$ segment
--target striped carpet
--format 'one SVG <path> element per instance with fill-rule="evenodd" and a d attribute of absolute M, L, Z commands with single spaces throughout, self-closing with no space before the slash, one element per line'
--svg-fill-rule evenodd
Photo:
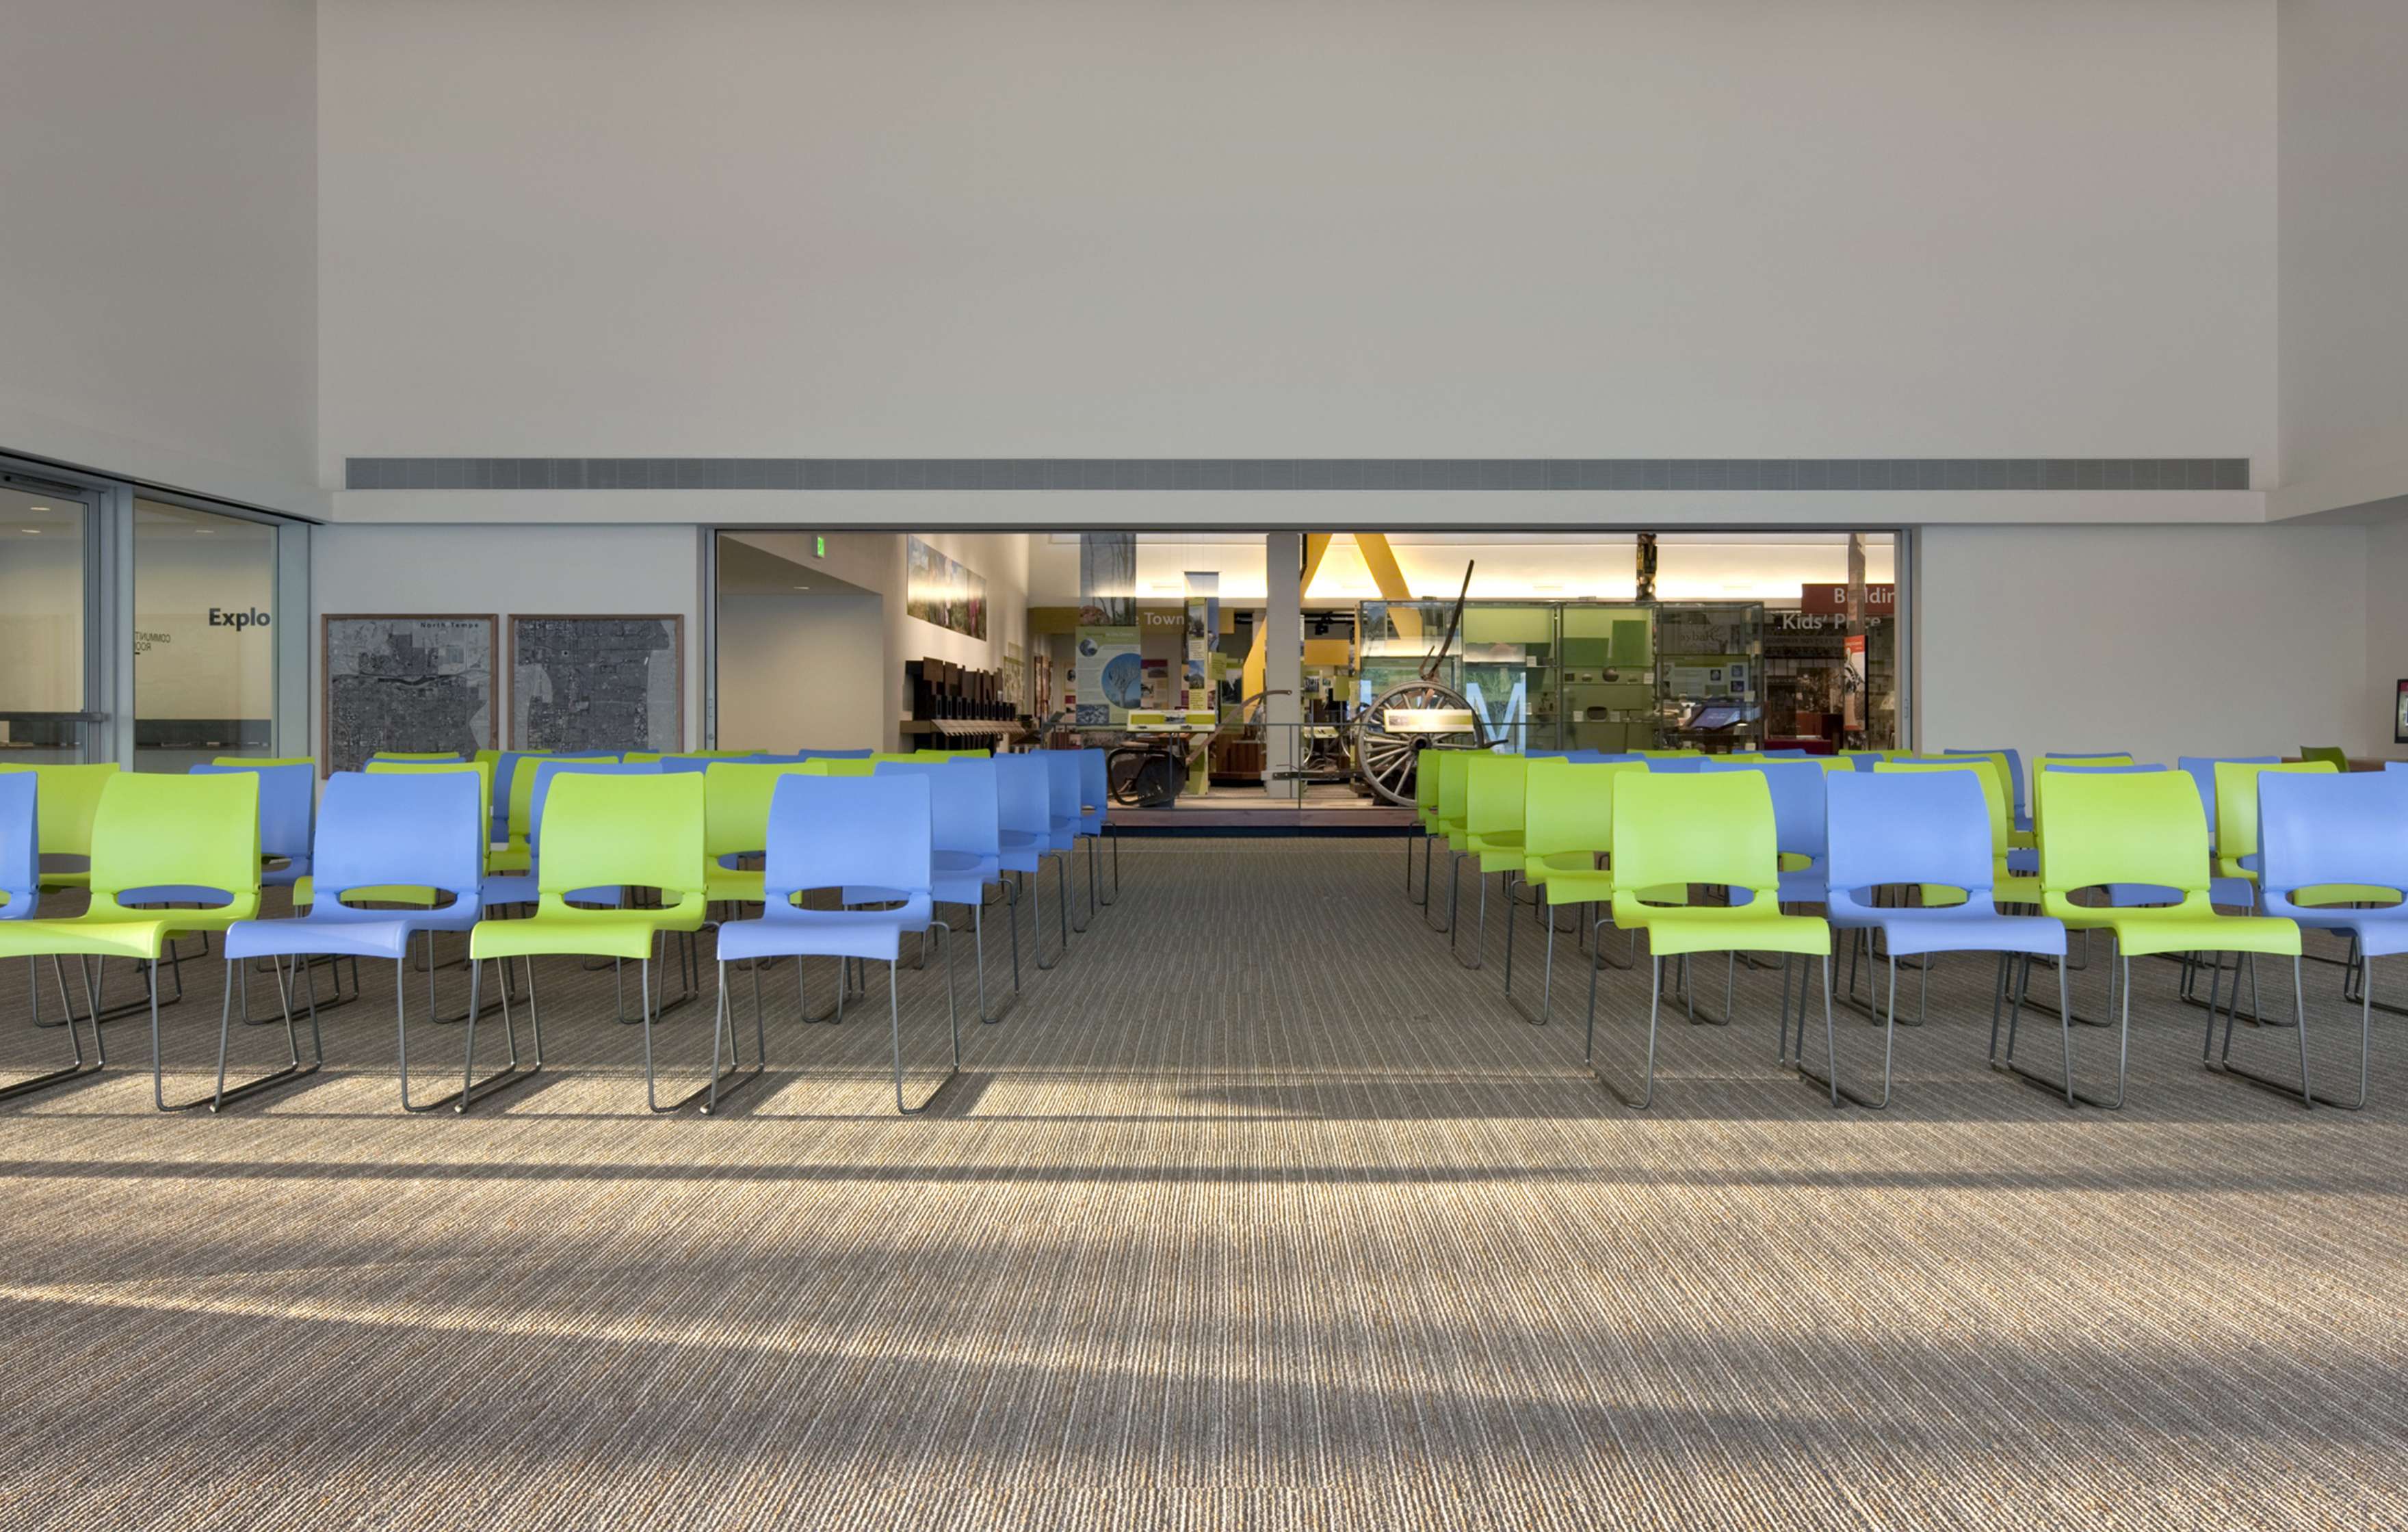
<path fill-rule="evenodd" d="M 1736 1025 L 1667 1026 L 1655 1110 L 1623 1110 L 1582 1068 L 1576 1024 L 1529 1025 L 1500 999 L 1498 908 L 1483 973 L 1459 968 L 1406 899 L 1394 841 L 1130 842 L 1124 895 L 998 1026 L 964 1024 L 964 1067 L 918 1121 L 893 1114 L 882 975 L 839 1026 L 799 1022 L 790 967 L 768 977 L 773 1077 L 710 1120 L 643 1110 L 639 1029 L 612 1023 L 609 973 L 545 964 L 546 1072 L 464 1118 L 395 1110 L 390 971 L 323 1020 L 328 1069 L 218 1116 L 151 1111 L 143 1021 L 113 1023 L 108 1073 L 0 1108 L 8 1201 L 0 1226 L 0 1527 L 1180 1526 L 2372 1527 L 2408 1525 L 2408 1023 L 2378 1015 L 2373 1107 L 2316 1112 L 2199 1067 L 2199 1022 L 2166 963 L 2139 963 L 2130 1108 L 2081 1113 L 1985 1068 L 1987 964 L 1942 963 L 1928 1026 L 1899 1033 L 1899 1096 L 1888 1113 L 1840 1110 L 1774 1065 L 1772 975 L 1742 972 Z M 165 1018 L 173 1096 L 197 1092 L 213 1055 L 220 965 L 195 957 Z M 917 1096 L 939 1083 L 942 966 L 901 976 Z M 1606 976 L 1608 1057 L 1635 1067 L 1645 971 Z M 690 1086 L 709 1049 L 707 999 L 662 1022 L 664 1073 Z M 23 1025 L 25 968 L 0 974 L 7 1063 L 30 1068 L 64 1043 Z M 2335 967 L 2310 966 L 2318 1059 L 2338 1087 L 2344 1038 Z M 412 1057 L 456 1071 L 461 1029 L 419 1027 Z M 2294 1033 L 2243 1028 L 2235 1049 L 2286 1069 Z M 236 1073 L 268 1060 L 279 1028 L 237 1028 Z M 1880 1034 L 1843 1013 L 1840 1039 L 1861 1074 Z M 1009 985 L 1001 921 L 988 924 L 989 982 Z M 2086 1068 L 2108 1062 L 2108 1033 L 2085 1032 Z M 1581 991 L 1567 938 L 1558 1003 Z"/>

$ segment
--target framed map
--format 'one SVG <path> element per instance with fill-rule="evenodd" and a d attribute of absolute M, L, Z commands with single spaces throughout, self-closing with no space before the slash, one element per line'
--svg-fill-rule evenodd
<path fill-rule="evenodd" d="M 498 731 L 496 661 L 498 618 L 494 615 L 326 614 L 322 618 L 322 714 L 324 731 L 322 771 L 358 770 L 375 751 L 472 751 L 494 747 Z"/>
<path fill-rule="evenodd" d="M 633 751 L 674 752 L 683 750 L 682 620 L 681 615 L 511 615 L 511 713 L 509 747 L 519 750 L 611 752 Z"/>

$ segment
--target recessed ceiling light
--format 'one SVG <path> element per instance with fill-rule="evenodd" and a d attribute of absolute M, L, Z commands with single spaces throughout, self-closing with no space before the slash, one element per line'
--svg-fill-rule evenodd
<path fill-rule="evenodd" d="M 26 508 L 32 512 L 45 512 L 50 511 L 51 508 L 45 506 L 36 505 Z"/>
<path fill-rule="evenodd" d="M 41 535 L 43 529 L 28 526 L 20 529 L 24 535 L 35 536 Z"/>
<path fill-rule="evenodd" d="M 797 583 L 793 586 L 793 589 L 800 591 L 806 591 L 811 588 L 806 584 Z"/>

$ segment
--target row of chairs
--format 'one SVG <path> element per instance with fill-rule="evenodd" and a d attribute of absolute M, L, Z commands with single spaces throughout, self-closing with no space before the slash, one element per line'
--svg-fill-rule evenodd
<path fill-rule="evenodd" d="M 1461 750 L 1426 754 L 1421 778 L 1423 885 L 1414 895 L 1410 841 L 1406 890 L 1432 916 L 1431 856 L 1441 844 L 1451 852 L 1446 932 L 1455 947 L 1460 874 L 1468 863 L 1480 885 L 1481 923 L 1467 966 L 1482 966 L 1488 877 L 1498 876 L 1510 901 L 1504 985 L 1512 998 L 1513 919 L 1527 903 L 1548 924 L 1539 1023 L 1551 1018 L 1556 909 L 1570 904 L 1603 910 L 1585 929 L 1591 976 L 1585 1059 L 1595 1064 L 1596 999 L 1609 926 L 1629 933 L 1629 966 L 1642 935 L 1650 952 L 1651 992 L 1643 1083 L 1634 1091 L 1605 1082 L 1634 1107 L 1651 1102 L 1666 959 L 1695 1019 L 1686 957 L 1727 953 L 1726 1022 L 1740 953 L 1783 955 L 1779 1058 L 1842 1100 L 1885 1107 L 1891 1095 L 1898 958 L 1925 958 L 1944 952 L 1978 952 L 1995 956 L 1991 1063 L 2077 1102 L 2119 1108 L 2128 1084 L 2130 958 L 2157 954 L 2183 962 L 2182 996 L 2208 1009 L 2203 1060 L 2315 1105 L 2363 1106 L 2371 1045 L 2370 958 L 2408 949 L 2408 774 L 2345 774 L 2329 761 L 2186 757 L 2172 770 L 2115 754 L 2042 758 L 2019 813 L 2020 759 L 2004 750 L 1787 759 L 1678 754 L 1526 757 Z M 2316 1094 L 2307 1048 L 2301 927 L 2347 938 L 2344 995 L 2361 1009 L 2358 1081 L 2354 1100 Z M 1890 964 L 1881 1091 L 1867 1095 L 1840 1081 L 1829 967 L 1836 952 L 1872 953 L 1877 938 Z M 2087 1095 L 2075 1084 L 2068 933 L 2109 932 L 2120 962 L 2107 970 L 2120 1048 L 2113 1095 Z M 2230 1058 L 2245 959 L 2255 1021 L 2257 953 L 2292 956 L 2300 1078 L 2272 1081 Z M 2036 960 L 2057 968 L 2063 1068 L 2051 1077 L 2014 1060 L 2016 1032 Z M 1797 957 L 1822 957 L 1827 1038 L 1822 1073 L 1804 1062 L 1808 974 L 1793 971 Z M 2195 992 L 2201 974 L 2214 975 L 2203 1003 Z M 1789 1030 L 1794 975 L 1799 1032 Z M 2235 957 L 2226 995 L 2224 956 Z"/>
<path fill-rule="evenodd" d="M 1075 928 L 1068 867 L 1078 841 L 1088 841 L 1089 916 L 1117 896 L 1119 871 L 1100 750 L 989 758 L 983 752 L 712 758 L 696 768 L 657 759 L 383 757 L 331 779 L 312 816 L 309 763 L 217 762 L 180 779 L 120 774 L 106 766 L 0 770 L 0 956 L 27 956 L 39 1023 L 38 957 L 50 956 L 74 1053 L 70 1065 L 0 1090 L 22 1095 L 87 1072 L 77 1021 L 93 1023 L 95 1069 L 107 1064 L 95 973 L 112 959 L 133 959 L 147 976 L 156 1106 L 168 1110 L 158 1039 L 159 966 L 179 936 L 220 936 L 228 966 L 213 1107 L 315 1070 L 322 1060 L 314 978 L 305 988 L 313 1057 L 303 1064 L 294 995 L 306 962 L 394 961 L 402 1105 L 411 1110 L 405 966 L 413 939 L 423 939 L 432 1002 L 435 936 L 466 934 L 471 967 L 460 1110 L 542 1067 L 533 958 L 552 953 L 638 964 L 649 1106 L 665 1110 L 652 1061 L 652 1026 L 669 1002 L 652 984 L 652 963 L 669 942 L 717 927 L 721 975 L 711 1079 L 696 1095 L 709 1111 L 734 1073 L 727 963 L 753 969 L 755 1077 L 766 1067 L 759 970 L 773 956 L 810 957 L 839 958 L 834 1019 L 864 958 L 889 962 L 897 1108 L 906 1110 L 896 960 L 905 933 L 944 948 L 953 1067 L 960 1061 L 948 924 L 934 914 L 940 903 L 972 909 L 981 1020 L 1002 1019 L 986 1002 L 982 913 L 991 892 L 1010 905 L 1013 991 L 1020 990 L 1017 908 L 1025 887 L 1038 915 L 1038 966 L 1047 967 L 1041 931 L 1041 864 L 1055 859 L 1062 951 Z M 229 1088 L 225 1065 L 236 984 L 259 959 L 275 963 L 289 1058 L 284 1067 Z M 86 811 L 83 866 L 42 866 L 60 800 L 89 780 L 100 783 Z M 485 961 L 497 963 L 508 1065 L 480 1081 L 474 1057 Z M 523 962 L 533 1060 L 522 1067 L 510 1010 L 510 957 Z M 40 917 L 42 894 L 86 887 L 90 908 L 65 920 Z M 260 920 L 260 891 L 280 881 L 292 888 L 296 918 Z M 60 958 L 84 965 L 85 1016 L 75 1016 Z M 510 821 L 494 813 L 495 766 L 509 774 Z M 305 805 L 297 841 L 279 810 L 297 787 Z M 1111 894 L 1102 894 L 1096 845 L 1113 840 Z M 809 909 L 797 895 L 809 889 L 836 889 L 838 909 Z"/>

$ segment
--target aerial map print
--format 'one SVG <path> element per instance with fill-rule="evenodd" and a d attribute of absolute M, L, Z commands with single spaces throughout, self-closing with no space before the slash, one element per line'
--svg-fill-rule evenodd
<path fill-rule="evenodd" d="M 494 747 L 496 729 L 495 660 L 497 619 L 493 616 L 326 615 L 322 624 L 327 771 L 359 770 L 373 752 L 472 751 Z"/>
<path fill-rule="evenodd" d="M 682 749 L 681 619 L 675 615 L 613 616 L 516 616 L 512 617 L 512 748 L 520 750 L 612 752 L 631 751 L 675 752 Z"/>

